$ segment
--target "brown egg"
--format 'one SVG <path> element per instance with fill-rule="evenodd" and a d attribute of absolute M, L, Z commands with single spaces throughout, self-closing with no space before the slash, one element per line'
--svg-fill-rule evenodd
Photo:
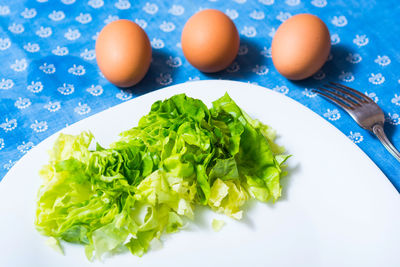
<path fill-rule="evenodd" d="M 329 32 L 324 22 L 316 16 L 309 14 L 299 14 L 290 18 L 280 25 L 274 36 L 272 43 L 272 57 L 273 63 L 278 72 L 287 78 L 293 80 L 300 80 L 309 77 L 317 72 L 323 65 L 326 61 L 329 55 L 331 45 Z"/>
<path fill-rule="evenodd" d="M 238 32 L 232 20 L 222 12 L 214 9 L 209 9 L 198 12 L 188 20 L 183 29 L 181 39 L 181 43 L 184 55 L 191 65 L 203 72 L 215 72 L 223 70 L 231 64 L 235 58 L 239 48 L 240 40 Z"/>
<path fill-rule="evenodd" d="M 150 65 L 152 55 L 152 51 L 149 39 L 147 35 L 143 29 L 135 23 L 129 20 L 122 19 L 112 22 L 104 27 L 97 38 L 95 49 L 97 63 L 101 71 L 110 82 L 120 87 L 127 87 L 135 85 L 144 77 L 148 70 Z"/>

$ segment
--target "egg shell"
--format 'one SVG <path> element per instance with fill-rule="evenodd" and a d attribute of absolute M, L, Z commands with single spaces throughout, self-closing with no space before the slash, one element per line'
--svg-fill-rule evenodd
<path fill-rule="evenodd" d="M 236 56 L 240 45 L 240 39 L 239 34 L 235 25 L 231 19 L 221 11 L 213 9 L 207 9 L 199 12 L 194 15 L 188 20 L 183 29 L 181 37 L 181 43 L 183 52 L 186 59 L 196 68 L 204 72 L 217 72 L 222 70 L 229 66 L 232 63 Z"/>
<path fill-rule="evenodd" d="M 110 23 L 102 29 L 97 39 L 95 48 L 97 64 L 107 80 L 120 87 L 129 87 L 134 85 L 143 79 L 149 68 L 151 62 L 152 54 L 151 44 L 147 35 L 143 29 L 135 23 L 129 20 L 122 19 Z"/>
<path fill-rule="evenodd" d="M 323 65 L 326 61 L 329 55 L 331 46 L 329 30 L 323 21 L 316 16 L 311 14 L 299 14 L 290 18 L 280 25 L 273 38 L 272 45 L 272 57 L 273 63 L 278 72 L 287 78 L 293 80 L 300 80 L 311 76 L 317 72 Z"/>

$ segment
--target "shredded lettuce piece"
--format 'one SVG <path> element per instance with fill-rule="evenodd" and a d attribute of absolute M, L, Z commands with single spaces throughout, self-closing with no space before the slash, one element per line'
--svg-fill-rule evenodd
<path fill-rule="evenodd" d="M 280 179 L 284 174 L 284 163 L 289 156 L 283 154 L 284 149 L 274 143 L 275 133 L 271 128 L 252 118 L 241 109 L 237 105 L 227 94 L 215 101 L 209 110 L 202 101 L 181 94 L 153 104 L 149 113 L 141 118 L 137 126 L 121 133 L 118 140 L 105 149 L 98 144 L 95 149 L 89 149 L 95 137 L 89 132 L 83 132 L 77 136 L 60 134 L 51 151 L 49 162 L 39 171 L 44 181 L 38 192 L 35 225 L 38 231 L 44 235 L 49 236 L 53 247 L 61 249 L 60 240 L 84 245 L 87 259 L 101 259 L 105 256 L 129 250 L 134 255 L 141 256 L 148 250 L 152 240 L 159 239 L 163 233 L 173 233 L 179 231 L 188 219 L 193 219 L 195 207 L 199 205 L 209 206 L 213 210 L 227 215 L 235 219 L 241 219 L 243 212 L 242 207 L 251 197 L 264 202 L 277 200 L 281 195 Z M 213 221 L 213 227 L 217 229 L 223 226 L 219 221 Z"/>
<path fill-rule="evenodd" d="M 53 237 L 49 237 L 46 241 L 46 245 L 52 248 L 57 252 L 63 255 L 64 255 L 64 251 L 60 244 L 59 240 Z"/>
<path fill-rule="evenodd" d="M 212 228 L 215 232 L 219 232 L 225 225 L 225 222 L 222 220 L 213 219 L 212 222 Z"/>

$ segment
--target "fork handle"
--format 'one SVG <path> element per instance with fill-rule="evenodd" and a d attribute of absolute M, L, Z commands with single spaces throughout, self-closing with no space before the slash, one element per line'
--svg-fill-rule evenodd
<path fill-rule="evenodd" d="M 389 152 L 400 162 L 400 153 L 392 144 L 387 137 L 384 131 L 383 126 L 384 125 L 379 124 L 375 124 L 372 128 L 373 133 L 377 136 L 380 141 Z"/>

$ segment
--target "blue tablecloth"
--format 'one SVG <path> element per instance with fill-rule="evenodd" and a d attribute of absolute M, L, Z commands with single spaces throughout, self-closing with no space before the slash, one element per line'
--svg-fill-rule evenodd
<path fill-rule="evenodd" d="M 337 81 L 358 89 L 372 97 L 383 109 L 387 117 L 386 130 L 394 145 L 400 148 L 400 51 L 400 6 L 397 0 L 376 1 L 336 0 L 201 0 L 196 1 L 174 0 L 167 1 L 157 0 L 117 0 L 113 1 L 99 0 L 32 0 L 0 1 L 0 180 L 15 163 L 33 147 L 55 132 L 75 122 L 115 105 L 162 87 L 192 80 L 207 79 L 228 79 L 256 83 L 291 97 L 319 114 L 339 129 L 366 152 L 387 176 L 396 188 L 400 191 L 400 165 L 369 132 L 362 129 L 342 110 L 313 93 L 311 89 L 329 81 Z M 274 33 L 281 23 L 291 16 L 300 13 L 311 13 L 320 17 L 330 29 L 332 46 L 330 58 L 320 71 L 311 78 L 300 82 L 292 82 L 279 75 L 272 65 L 270 44 Z M 144 80 L 133 88 L 122 90 L 109 83 L 101 74 L 96 64 L 94 47 L 97 35 L 107 23 L 121 18 L 133 20 L 147 32 L 153 48 L 153 62 Z M 231 66 L 224 71 L 214 74 L 204 74 L 192 67 L 183 56 L 180 44 L 181 31 L 188 18 L 198 11 L 207 8 L 216 8 L 226 13 L 235 23 L 240 33 L 241 44 L 238 56 Z"/>

